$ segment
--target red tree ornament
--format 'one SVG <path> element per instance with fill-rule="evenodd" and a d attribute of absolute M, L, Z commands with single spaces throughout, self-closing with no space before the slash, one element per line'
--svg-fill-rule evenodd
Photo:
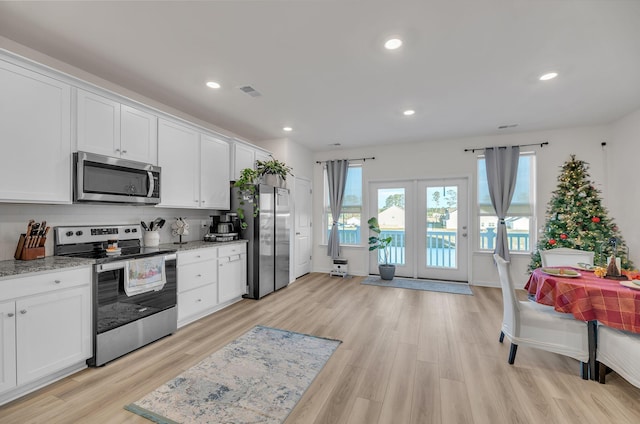
<path fill-rule="evenodd" d="M 562 240 L 566 240 L 568 238 L 567 234 L 562 233 L 560 236 L 560 237 Z"/>
<path fill-rule="evenodd" d="M 597 223 L 601 222 L 600 221 L 600 218 L 596 216 L 595 216 L 591 218 L 592 222 Z"/>
<path fill-rule="evenodd" d="M 549 241 L 548 241 L 550 245 L 554 245 L 556 244 L 556 240 L 554 239 L 549 239 Z"/>

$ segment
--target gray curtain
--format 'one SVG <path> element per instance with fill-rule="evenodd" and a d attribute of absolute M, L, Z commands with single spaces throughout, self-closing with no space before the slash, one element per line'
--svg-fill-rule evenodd
<path fill-rule="evenodd" d="M 329 237 L 328 244 L 327 255 L 333 259 L 339 257 L 340 253 L 338 226 L 338 220 L 341 212 L 349 164 L 349 160 L 335 160 L 326 162 L 328 180 L 329 200 L 330 208 L 333 221 Z"/>
<path fill-rule="evenodd" d="M 508 240 L 505 221 L 505 217 L 511 203 L 515 188 L 518 166 L 520 146 L 508 146 L 506 147 L 494 147 L 485 149 L 485 157 L 487 178 L 490 197 L 498 219 L 498 225 L 496 241 L 494 252 L 509 262 L 510 258 L 508 246 Z"/>

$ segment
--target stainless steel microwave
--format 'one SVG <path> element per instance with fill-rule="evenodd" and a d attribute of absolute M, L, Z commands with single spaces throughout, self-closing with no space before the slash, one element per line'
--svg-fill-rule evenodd
<path fill-rule="evenodd" d="M 140 205 L 160 204 L 160 178 L 161 168 L 155 165 L 79 151 L 73 154 L 74 172 L 74 202 L 97 202 L 118 203 Z"/>

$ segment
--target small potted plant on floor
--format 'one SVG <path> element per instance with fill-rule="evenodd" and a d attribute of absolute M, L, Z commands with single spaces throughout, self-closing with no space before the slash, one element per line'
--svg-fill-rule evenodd
<path fill-rule="evenodd" d="M 369 245 L 369 251 L 382 250 L 384 262 L 378 265 L 380 276 L 382 280 L 393 280 L 395 273 L 395 265 L 389 263 L 390 253 L 390 246 L 393 240 L 391 236 L 381 237 L 381 230 L 378 221 L 376 217 L 372 217 L 367 221 L 369 228 L 375 235 L 369 237 L 368 241 Z"/>
<path fill-rule="evenodd" d="M 259 177 L 267 184 L 277 187 L 284 187 L 288 175 L 293 175 L 291 171 L 293 169 L 282 162 L 272 157 L 271 159 L 266 161 L 256 160 L 256 170 Z"/>

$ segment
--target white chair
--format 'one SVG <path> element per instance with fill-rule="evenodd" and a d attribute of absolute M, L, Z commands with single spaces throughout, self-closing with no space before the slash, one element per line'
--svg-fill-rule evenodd
<path fill-rule="evenodd" d="M 543 267 L 564 266 L 576 266 L 580 263 L 586 263 L 593 266 L 594 256 L 594 252 L 567 248 L 553 248 L 555 249 L 540 250 L 541 259 Z"/>
<path fill-rule="evenodd" d="M 532 347 L 574 358 L 582 363 L 581 374 L 583 379 L 588 379 L 588 370 L 589 352 L 587 323 L 576 319 L 570 314 L 556 312 L 553 308 L 533 302 L 518 300 L 509 272 L 509 263 L 495 253 L 494 258 L 497 265 L 502 290 L 503 304 L 503 322 L 499 340 L 502 344 L 505 335 L 512 341 L 508 361 L 509 365 L 514 363 L 517 349 L 519 345 Z"/>
<path fill-rule="evenodd" d="M 600 324 L 597 331 L 597 342 L 596 359 L 599 363 L 599 382 L 605 384 L 606 367 L 610 368 L 633 385 L 640 388 L 640 335 L 619 330 Z"/>

